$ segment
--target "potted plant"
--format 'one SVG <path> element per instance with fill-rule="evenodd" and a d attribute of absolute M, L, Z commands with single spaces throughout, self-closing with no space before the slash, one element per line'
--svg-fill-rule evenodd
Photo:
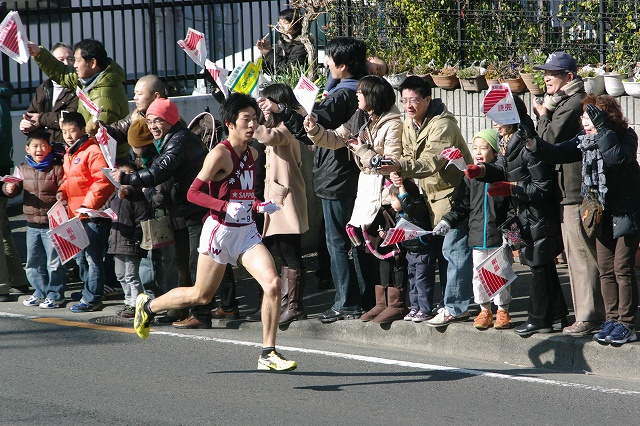
<path fill-rule="evenodd" d="M 504 83 L 509 85 L 513 93 L 521 93 L 527 90 L 527 86 L 525 85 L 524 81 L 521 77 L 517 66 L 513 62 L 509 61 L 503 61 L 498 63 L 498 77 L 500 83 Z"/>
<path fill-rule="evenodd" d="M 586 93 L 596 95 L 601 95 L 605 93 L 605 87 L 604 78 L 602 74 L 604 73 L 601 68 L 597 68 L 589 65 L 586 65 L 578 70 L 578 74 L 582 79 L 584 83 L 584 88 Z"/>
<path fill-rule="evenodd" d="M 436 70 L 433 65 L 433 61 L 428 64 L 419 64 L 414 67 L 410 74 L 411 75 L 419 76 L 425 80 L 430 87 L 436 87 L 436 86 L 431 75 Z"/>
<path fill-rule="evenodd" d="M 544 81 L 544 74 L 539 70 L 534 70 L 533 67 L 534 65 L 530 63 L 525 64 L 520 72 L 520 76 L 524 82 L 527 88 L 531 93 L 532 95 L 539 96 L 546 94 L 546 85 Z"/>
<path fill-rule="evenodd" d="M 396 49 L 389 49 L 388 51 L 380 52 L 379 55 L 384 59 L 388 66 L 388 75 L 384 77 L 387 79 L 394 89 L 398 88 L 406 78 L 413 67 L 411 63 L 412 59 L 412 56 L 407 48 L 400 48 Z"/>
<path fill-rule="evenodd" d="M 627 64 L 621 65 L 623 64 L 616 63 L 609 67 L 611 71 L 605 73 L 604 76 L 605 89 L 608 94 L 615 97 L 622 96 L 625 92 L 623 80 L 628 78 L 628 70 L 629 68 Z"/>
<path fill-rule="evenodd" d="M 458 67 L 449 66 L 445 66 L 436 72 L 430 73 L 437 87 L 448 90 L 452 90 L 458 88 L 461 83 L 456 75 L 458 71 Z"/>
<path fill-rule="evenodd" d="M 484 74 L 485 78 L 486 81 L 489 86 L 493 84 L 499 84 L 499 75 L 498 64 L 496 63 L 492 63 L 488 65 L 486 70 Z"/>
<path fill-rule="evenodd" d="M 485 77 L 483 74 L 483 69 L 477 66 L 472 66 L 458 70 L 457 75 L 463 90 L 470 92 L 479 92 L 488 88 L 487 82 Z"/>

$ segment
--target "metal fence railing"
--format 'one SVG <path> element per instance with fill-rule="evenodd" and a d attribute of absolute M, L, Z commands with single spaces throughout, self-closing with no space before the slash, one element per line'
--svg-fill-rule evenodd
<path fill-rule="evenodd" d="M 47 48 L 59 41 L 72 45 L 83 38 L 94 38 L 103 42 L 110 57 L 120 64 L 127 74 L 127 85 L 131 96 L 135 81 L 143 75 L 153 73 L 168 82 L 173 94 L 183 94 L 193 87 L 200 71 L 175 42 L 185 36 L 188 26 L 205 33 L 209 58 L 213 61 L 221 61 L 223 66 L 230 69 L 241 62 L 256 59 L 257 52 L 253 48 L 257 39 L 269 31 L 269 25 L 277 22 L 279 11 L 287 7 L 287 0 L 194 0 L 172 1 L 137 0 L 20 0 L 0 2 L 0 20 L 10 10 L 17 10 L 26 29 L 29 39 Z M 19 109 L 26 106 L 44 77 L 33 61 L 20 65 L 1 54 L 0 71 L 1 78 L 13 84 L 16 94 L 13 100 L 13 107 Z M 324 44 L 324 37 L 314 24 L 317 43 Z"/>

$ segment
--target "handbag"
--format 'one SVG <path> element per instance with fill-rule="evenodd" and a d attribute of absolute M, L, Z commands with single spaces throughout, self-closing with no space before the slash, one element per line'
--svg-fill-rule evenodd
<path fill-rule="evenodd" d="M 599 237 L 602 230 L 602 215 L 604 207 L 598 200 L 595 191 L 592 190 L 584 197 L 580 207 L 581 222 L 584 230 L 588 238 Z"/>
<path fill-rule="evenodd" d="M 170 216 L 166 215 L 152 219 L 141 221 L 141 226 L 143 234 L 142 240 L 140 244 L 140 248 L 147 250 L 155 249 L 175 244 L 175 237 L 171 223 Z"/>

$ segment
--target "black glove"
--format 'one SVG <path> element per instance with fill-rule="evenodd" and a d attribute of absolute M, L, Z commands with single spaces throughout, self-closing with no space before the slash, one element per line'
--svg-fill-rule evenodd
<path fill-rule="evenodd" d="M 530 128 L 520 123 L 518 126 L 516 133 L 518 136 L 520 140 L 528 141 L 529 140 L 534 139 L 535 136 Z"/>
<path fill-rule="evenodd" d="M 593 104 L 586 104 L 586 112 L 592 122 L 594 126 L 597 130 L 599 132 L 606 130 L 606 125 L 607 117 L 605 113 Z"/>

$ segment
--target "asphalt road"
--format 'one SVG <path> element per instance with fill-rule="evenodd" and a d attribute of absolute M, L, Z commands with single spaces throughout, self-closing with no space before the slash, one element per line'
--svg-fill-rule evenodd
<path fill-rule="evenodd" d="M 300 363 L 296 371 L 284 373 L 259 372 L 255 370 L 261 336 L 256 330 L 217 328 L 206 330 L 180 331 L 170 327 L 156 327 L 148 341 L 140 340 L 129 327 L 121 327 L 108 318 L 75 316 L 69 319 L 34 317 L 5 312 L 0 308 L 0 425 L 215 425 L 428 425 L 435 424 L 458 425 L 498 424 L 503 425 L 552 425 L 637 424 L 640 399 L 640 382 L 522 368 L 460 359 L 440 358 L 415 352 L 377 349 L 287 336 L 285 332 L 279 334 L 279 351 Z"/>

